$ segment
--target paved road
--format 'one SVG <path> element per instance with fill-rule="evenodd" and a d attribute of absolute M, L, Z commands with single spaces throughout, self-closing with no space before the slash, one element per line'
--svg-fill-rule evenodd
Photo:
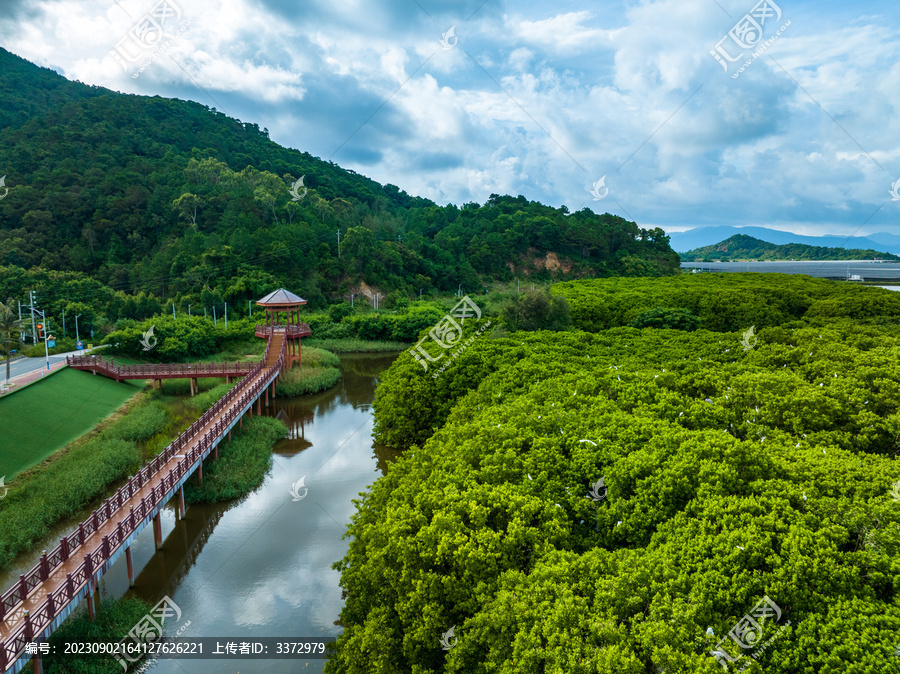
<path fill-rule="evenodd" d="M 24 358 L 10 363 L 10 377 L 12 378 L 32 372 L 46 367 L 46 359 L 42 357 L 40 358 Z M 50 362 L 51 366 L 57 362 L 65 360 L 67 355 L 75 355 L 83 353 L 83 351 L 74 351 L 50 356 Z M 6 364 L 4 359 L 0 363 L 0 379 L 5 381 L 6 373 Z"/>

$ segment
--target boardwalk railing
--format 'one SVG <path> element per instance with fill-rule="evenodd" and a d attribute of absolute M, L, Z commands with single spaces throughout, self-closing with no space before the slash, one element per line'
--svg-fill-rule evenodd
<path fill-rule="evenodd" d="M 266 337 L 278 332 L 285 333 L 286 338 L 297 338 L 311 335 L 311 329 L 308 323 L 300 323 L 296 324 L 285 324 L 271 325 L 257 324 L 255 330 L 256 337 Z"/>
<path fill-rule="evenodd" d="M 48 554 L 42 555 L 37 565 L 19 577 L 19 581 L 0 597 L 0 622 L 25 600 L 31 591 L 49 578 L 55 569 L 70 558 L 103 523 L 118 517 L 117 525 L 112 534 L 104 536 L 94 548 L 84 554 L 83 561 L 73 572 L 66 575 L 65 583 L 55 590 L 47 593 L 46 600 L 25 617 L 24 623 L 0 644 L 0 672 L 14 661 L 36 634 L 40 634 L 60 610 L 73 600 L 79 590 L 112 555 L 115 551 L 151 514 L 154 509 L 168 498 L 181 478 L 195 470 L 196 465 L 212 448 L 215 442 L 272 381 L 282 369 L 285 358 L 285 340 L 281 340 L 279 357 L 264 376 L 257 378 L 263 373 L 273 340 L 268 340 L 264 360 L 253 366 L 248 375 L 208 410 L 162 452 L 146 465 L 75 530 L 67 536 Z M 184 456 L 138 504 L 123 513 L 124 505 L 174 457 L 195 441 L 197 445 L 186 452 Z M 205 429 L 224 410 L 222 417 Z"/>
<path fill-rule="evenodd" d="M 168 364 L 146 364 L 124 365 L 116 364 L 111 357 L 97 356 L 67 356 L 66 361 L 68 365 L 77 368 L 85 368 L 94 369 L 116 379 L 129 379 L 188 378 L 218 376 L 242 376 L 248 374 L 253 368 L 253 363 L 226 363 L 222 362 L 186 364 L 182 363 Z"/>

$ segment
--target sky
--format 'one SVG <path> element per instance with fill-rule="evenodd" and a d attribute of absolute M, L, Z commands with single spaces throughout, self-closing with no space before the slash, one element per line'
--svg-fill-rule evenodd
<path fill-rule="evenodd" d="M 271 139 L 442 204 L 483 203 L 492 193 L 519 195 L 553 206 L 615 213 L 644 226 L 676 231 L 709 225 L 764 226 L 808 235 L 900 232 L 900 17 L 895 1 L 669 0 L 635 2 L 444 0 L 1 0 L 0 43 L 6 49 L 75 80 L 128 93 L 190 99 L 269 130 Z"/>

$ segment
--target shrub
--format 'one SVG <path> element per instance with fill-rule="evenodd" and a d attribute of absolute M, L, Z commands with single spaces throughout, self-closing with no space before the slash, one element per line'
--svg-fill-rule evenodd
<path fill-rule="evenodd" d="M 689 331 L 697 330 L 702 320 L 690 312 L 683 309 L 657 308 L 642 313 L 628 326 L 640 329 L 644 328 L 675 329 Z"/>

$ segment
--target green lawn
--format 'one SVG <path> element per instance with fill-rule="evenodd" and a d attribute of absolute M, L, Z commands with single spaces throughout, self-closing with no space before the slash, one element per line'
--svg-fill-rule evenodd
<path fill-rule="evenodd" d="M 0 398 L 0 476 L 6 476 L 7 484 L 15 474 L 38 463 L 73 440 L 88 432 L 145 386 L 143 380 L 119 382 L 92 373 L 66 368 L 43 381 L 37 382 L 20 391 Z"/>

